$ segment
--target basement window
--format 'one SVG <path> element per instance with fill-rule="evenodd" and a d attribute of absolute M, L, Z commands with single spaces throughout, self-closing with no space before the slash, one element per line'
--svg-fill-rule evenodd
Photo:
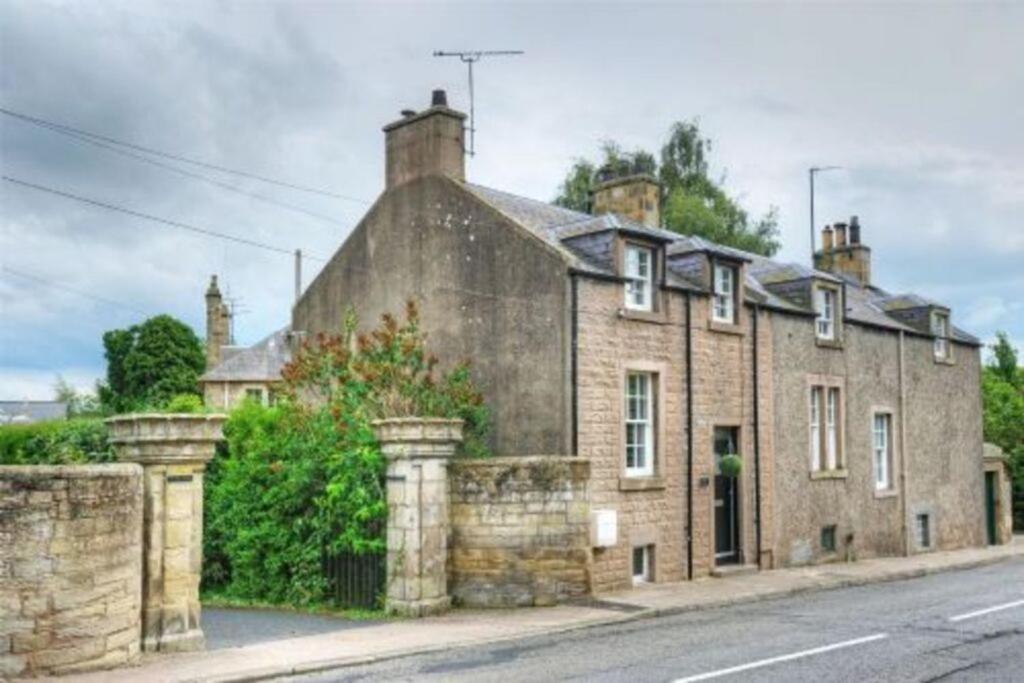
<path fill-rule="evenodd" d="M 625 294 L 625 307 L 630 310 L 651 311 L 653 307 L 653 287 L 654 255 L 652 249 L 630 244 L 627 244 L 625 254 L 625 260 L 624 275 L 626 279 Z"/>
<path fill-rule="evenodd" d="M 822 551 L 826 553 L 832 553 L 836 552 L 836 525 L 829 525 L 821 528 L 821 537 L 820 541 Z"/>
<path fill-rule="evenodd" d="M 634 585 L 649 583 L 652 581 L 652 573 L 653 545 L 635 546 L 632 551 L 632 580 Z"/>
<path fill-rule="evenodd" d="M 931 541 L 930 518 L 930 514 L 917 514 L 915 522 L 915 534 L 918 547 L 922 549 L 927 549 L 931 548 Z"/>

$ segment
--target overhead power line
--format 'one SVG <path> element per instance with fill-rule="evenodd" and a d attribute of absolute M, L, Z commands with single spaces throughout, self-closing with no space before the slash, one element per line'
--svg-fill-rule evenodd
<path fill-rule="evenodd" d="M 0 113 L 46 128 L 68 132 L 177 161 L 225 173 L 232 174 L 294 190 L 368 205 L 373 203 L 365 199 L 279 180 L 258 174 L 193 159 L 179 155 L 94 133 L 56 122 L 43 119 L 5 108 L 0 107 Z"/>
<path fill-rule="evenodd" d="M 27 280 L 36 282 L 53 288 L 62 290 L 112 306 L 125 309 L 144 316 L 149 314 L 147 312 L 128 304 L 80 290 L 61 283 L 43 278 L 4 266 L 3 265 L 2 271 L 11 275 Z"/>
<path fill-rule="evenodd" d="M 250 192 L 240 187 L 151 158 L 86 136 L 48 123 L 40 122 L 30 122 L 58 134 L 66 136 L 78 142 L 86 143 L 123 156 L 187 177 L 199 180 L 211 184 L 220 188 L 289 210 L 299 213 L 346 228 L 350 226 L 323 215 L 261 194 Z"/>
<path fill-rule="evenodd" d="M 18 185 L 83 203 L 173 227 L 250 246 L 284 254 L 291 256 L 294 252 L 290 249 L 267 244 L 246 238 L 199 227 L 178 221 L 163 218 L 112 204 L 98 200 L 92 199 L 43 185 L 4 175 L 2 180 Z M 321 257 L 313 256 L 303 252 L 306 258 L 321 261 L 327 261 Z"/>

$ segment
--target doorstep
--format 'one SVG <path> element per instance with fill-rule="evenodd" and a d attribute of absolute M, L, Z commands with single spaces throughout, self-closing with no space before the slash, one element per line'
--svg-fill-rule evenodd
<path fill-rule="evenodd" d="M 711 571 L 711 576 L 717 578 L 724 578 L 742 576 L 756 574 L 759 570 L 758 566 L 754 564 L 729 564 L 717 566 Z"/>

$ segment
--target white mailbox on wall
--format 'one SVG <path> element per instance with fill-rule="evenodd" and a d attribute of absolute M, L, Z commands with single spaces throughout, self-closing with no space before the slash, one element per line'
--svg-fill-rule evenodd
<path fill-rule="evenodd" d="M 617 510 L 591 510 L 590 518 L 591 543 L 593 547 L 601 548 L 613 546 L 617 544 Z"/>

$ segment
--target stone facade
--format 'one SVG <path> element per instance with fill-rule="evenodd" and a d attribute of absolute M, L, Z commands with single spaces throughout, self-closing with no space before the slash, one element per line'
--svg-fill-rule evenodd
<path fill-rule="evenodd" d="M 204 406 L 211 409 L 228 411 L 237 406 L 246 398 L 250 398 L 264 405 L 272 405 L 274 398 L 274 394 L 282 386 L 282 382 L 250 381 L 217 381 L 211 380 L 202 382 Z"/>
<path fill-rule="evenodd" d="M 125 665 L 137 661 L 140 651 L 140 627 L 143 493 L 142 470 L 137 464 L 81 466 L 0 466 L 0 677 L 68 673 Z"/>
<path fill-rule="evenodd" d="M 449 590 L 457 604 L 473 607 L 501 607 L 547 605 L 589 593 L 590 547 L 588 489 L 590 464 L 586 459 L 551 456 L 456 459 L 450 465 L 450 501 Z"/>

